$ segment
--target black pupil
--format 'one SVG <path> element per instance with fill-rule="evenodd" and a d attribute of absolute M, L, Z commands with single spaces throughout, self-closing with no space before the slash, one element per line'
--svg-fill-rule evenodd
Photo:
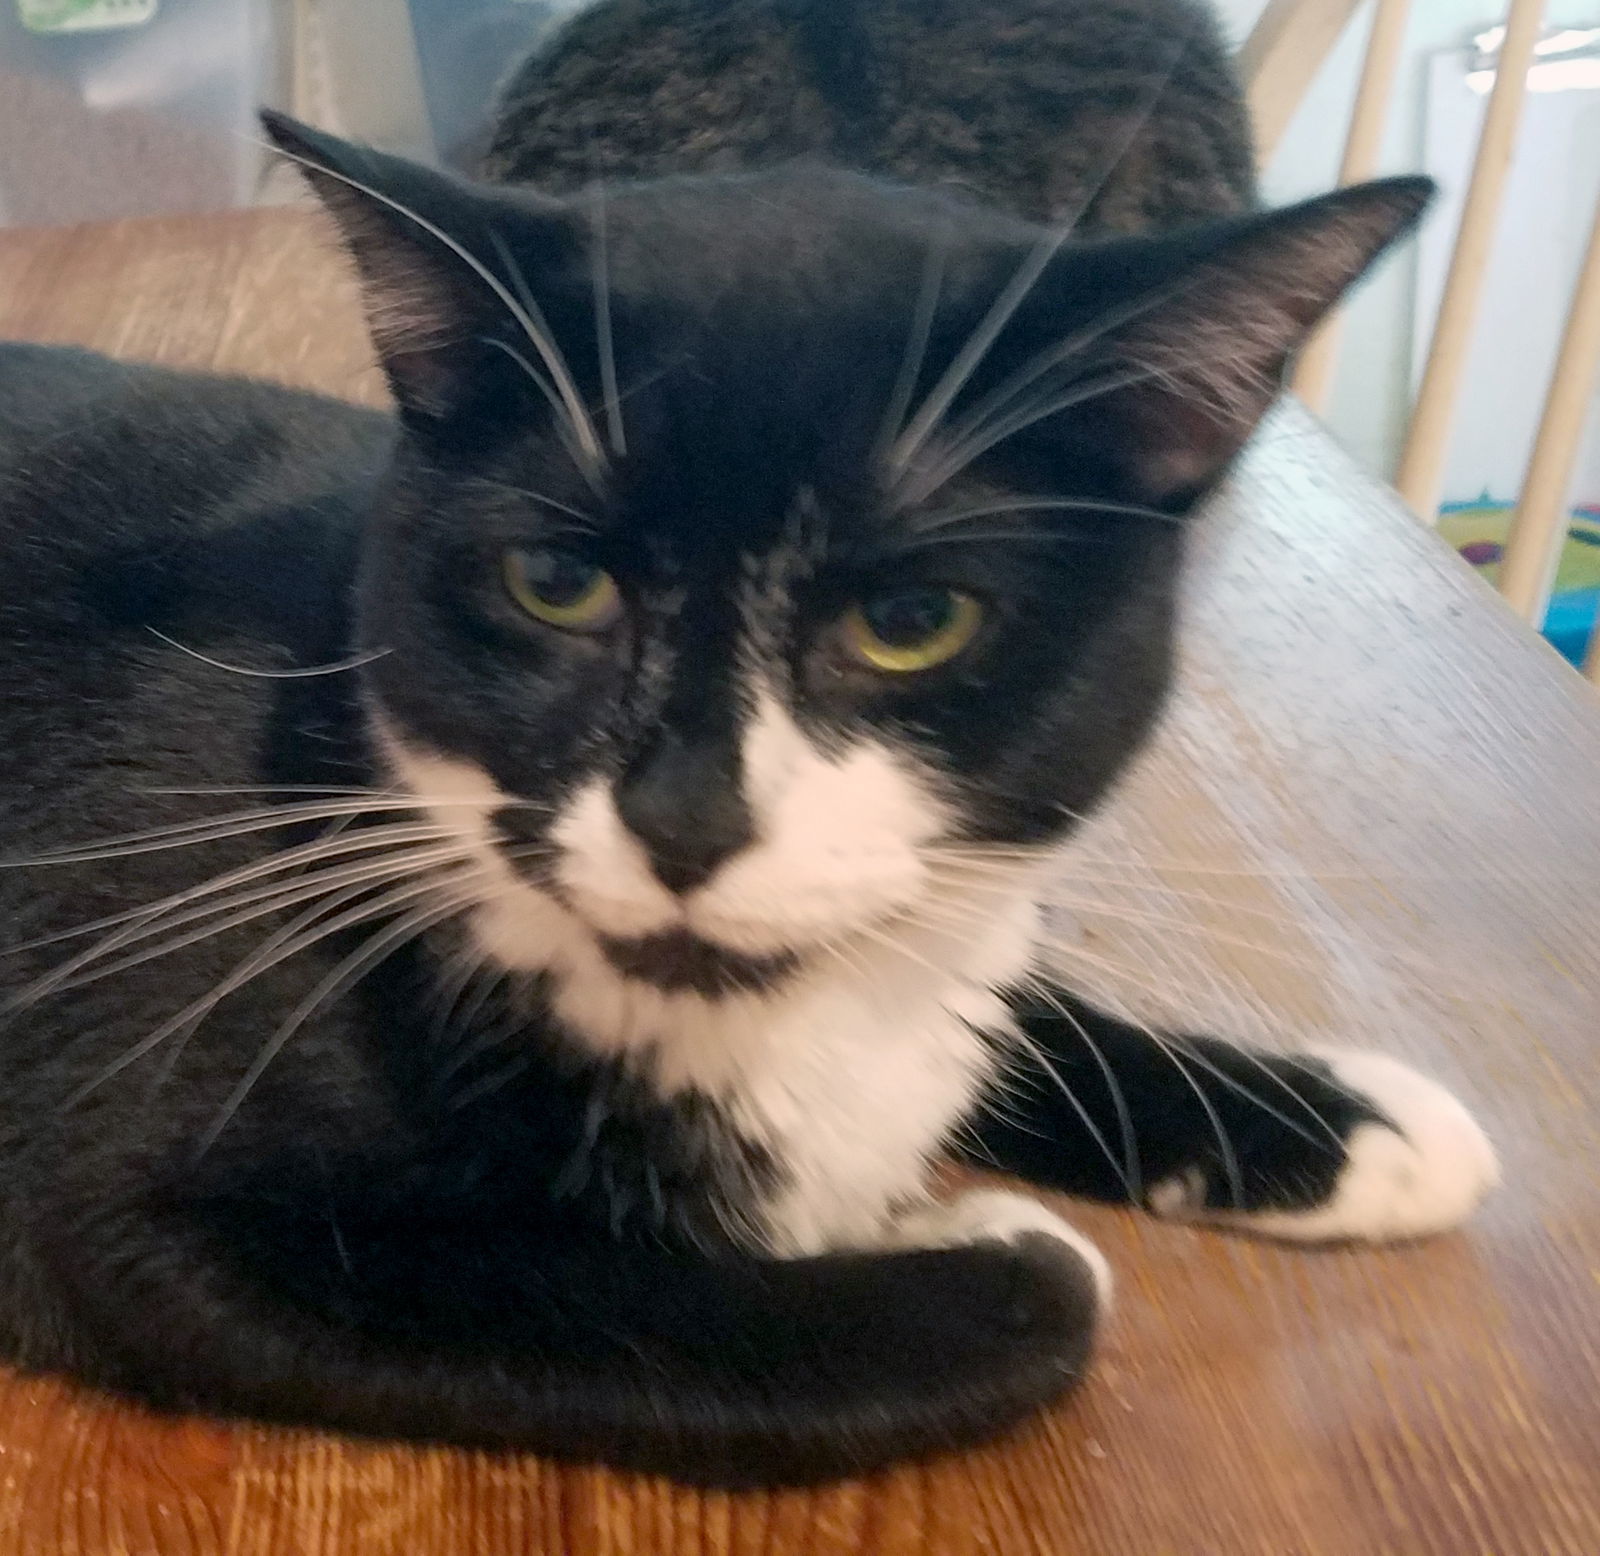
<path fill-rule="evenodd" d="M 579 602 L 592 589 L 599 574 L 599 569 L 591 563 L 574 555 L 552 551 L 521 552 L 519 563 L 526 585 L 545 603 L 558 607 L 569 607 Z"/>
<path fill-rule="evenodd" d="M 877 597 L 864 604 L 861 615 L 879 641 L 896 648 L 909 648 L 917 646 L 936 636 L 951 624 L 956 608 L 955 599 L 948 590 L 927 589 Z"/>

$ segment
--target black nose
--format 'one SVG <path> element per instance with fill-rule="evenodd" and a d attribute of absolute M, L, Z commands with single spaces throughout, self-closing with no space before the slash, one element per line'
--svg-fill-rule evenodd
<path fill-rule="evenodd" d="M 750 813 L 741 794 L 738 756 L 731 739 L 692 740 L 668 729 L 629 768 L 615 786 L 615 801 L 623 822 L 645 848 L 654 874 L 672 892 L 684 894 L 705 883 L 723 862 L 752 842 L 754 834 Z"/>

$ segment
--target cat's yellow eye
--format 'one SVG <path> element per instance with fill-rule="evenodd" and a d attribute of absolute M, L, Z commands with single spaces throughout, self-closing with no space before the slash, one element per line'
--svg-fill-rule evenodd
<path fill-rule="evenodd" d="M 886 673 L 908 673 L 928 670 L 948 662 L 970 644 L 983 620 L 982 608 L 973 596 L 944 588 L 915 588 L 873 596 L 855 605 L 846 613 L 842 623 L 844 642 L 853 656 L 864 664 Z"/>
<path fill-rule="evenodd" d="M 612 626 L 622 614 L 622 600 L 613 576 L 582 557 L 560 550 L 511 548 L 503 557 L 504 584 L 513 601 L 530 616 L 551 626 L 573 632 L 598 633 Z"/>

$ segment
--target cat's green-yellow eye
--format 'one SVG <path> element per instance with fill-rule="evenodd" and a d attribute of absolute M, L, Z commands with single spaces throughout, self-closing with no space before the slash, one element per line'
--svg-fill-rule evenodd
<path fill-rule="evenodd" d="M 598 633 L 612 626 L 621 615 L 622 601 L 617 585 L 609 573 L 574 553 L 551 549 L 511 548 L 504 553 L 503 574 L 506 590 L 516 604 L 530 616 L 550 626 L 573 632 Z"/>
<path fill-rule="evenodd" d="M 983 619 L 982 607 L 972 596 L 950 589 L 926 587 L 876 595 L 853 606 L 842 620 L 844 642 L 854 658 L 874 669 L 889 673 L 909 673 L 930 670 L 951 660 L 972 642 Z"/>

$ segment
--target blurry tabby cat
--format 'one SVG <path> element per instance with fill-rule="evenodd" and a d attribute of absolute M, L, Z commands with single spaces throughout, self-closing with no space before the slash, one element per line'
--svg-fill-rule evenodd
<path fill-rule="evenodd" d="M 614 0 L 584 10 L 516 72 L 506 88 L 483 172 L 490 178 L 570 191 L 604 178 L 735 171 L 818 157 L 907 183 L 960 189 L 1028 219 L 1072 223 L 1079 236 L 1158 229 L 1238 211 L 1253 199 L 1253 167 L 1247 116 L 1212 14 L 1194 0 Z"/>
<path fill-rule="evenodd" d="M 0 351 L 0 888 L 11 941 L 0 1052 L 0 1336 L 10 1357 L 175 1407 L 594 1458 L 722 1483 L 819 1477 L 982 1438 L 1055 1396 L 1083 1370 L 1110 1282 L 1099 1254 L 1034 1198 L 990 1190 L 930 1203 L 925 1169 L 951 1150 L 1059 1189 L 1296 1238 L 1411 1236 L 1459 1222 L 1495 1174 L 1477 1126 L 1435 1085 L 1377 1056 L 1253 1056 L 1212 1038 L 1154 1035 L 1087 1007 L 1034 960 L 1040 902 L 1064 840 L 1136 751 L 1166 687 L 1174 589 L 1189 515 L 1252 431 L 1305 332 L 1426 203 L 1426 183 L 1401 179 L 1253 215 L 1240 101 L 1208 18 L 1186 0 L 1002 0 L 797 7 L 774 0 L 610 0 L 576 19 L 513 87 L 492 165 L 546 192 L 475 186 L 273 119 L 352 251 L 399 412 L 394 421 L 307 396 L 22 346 Z"/>

